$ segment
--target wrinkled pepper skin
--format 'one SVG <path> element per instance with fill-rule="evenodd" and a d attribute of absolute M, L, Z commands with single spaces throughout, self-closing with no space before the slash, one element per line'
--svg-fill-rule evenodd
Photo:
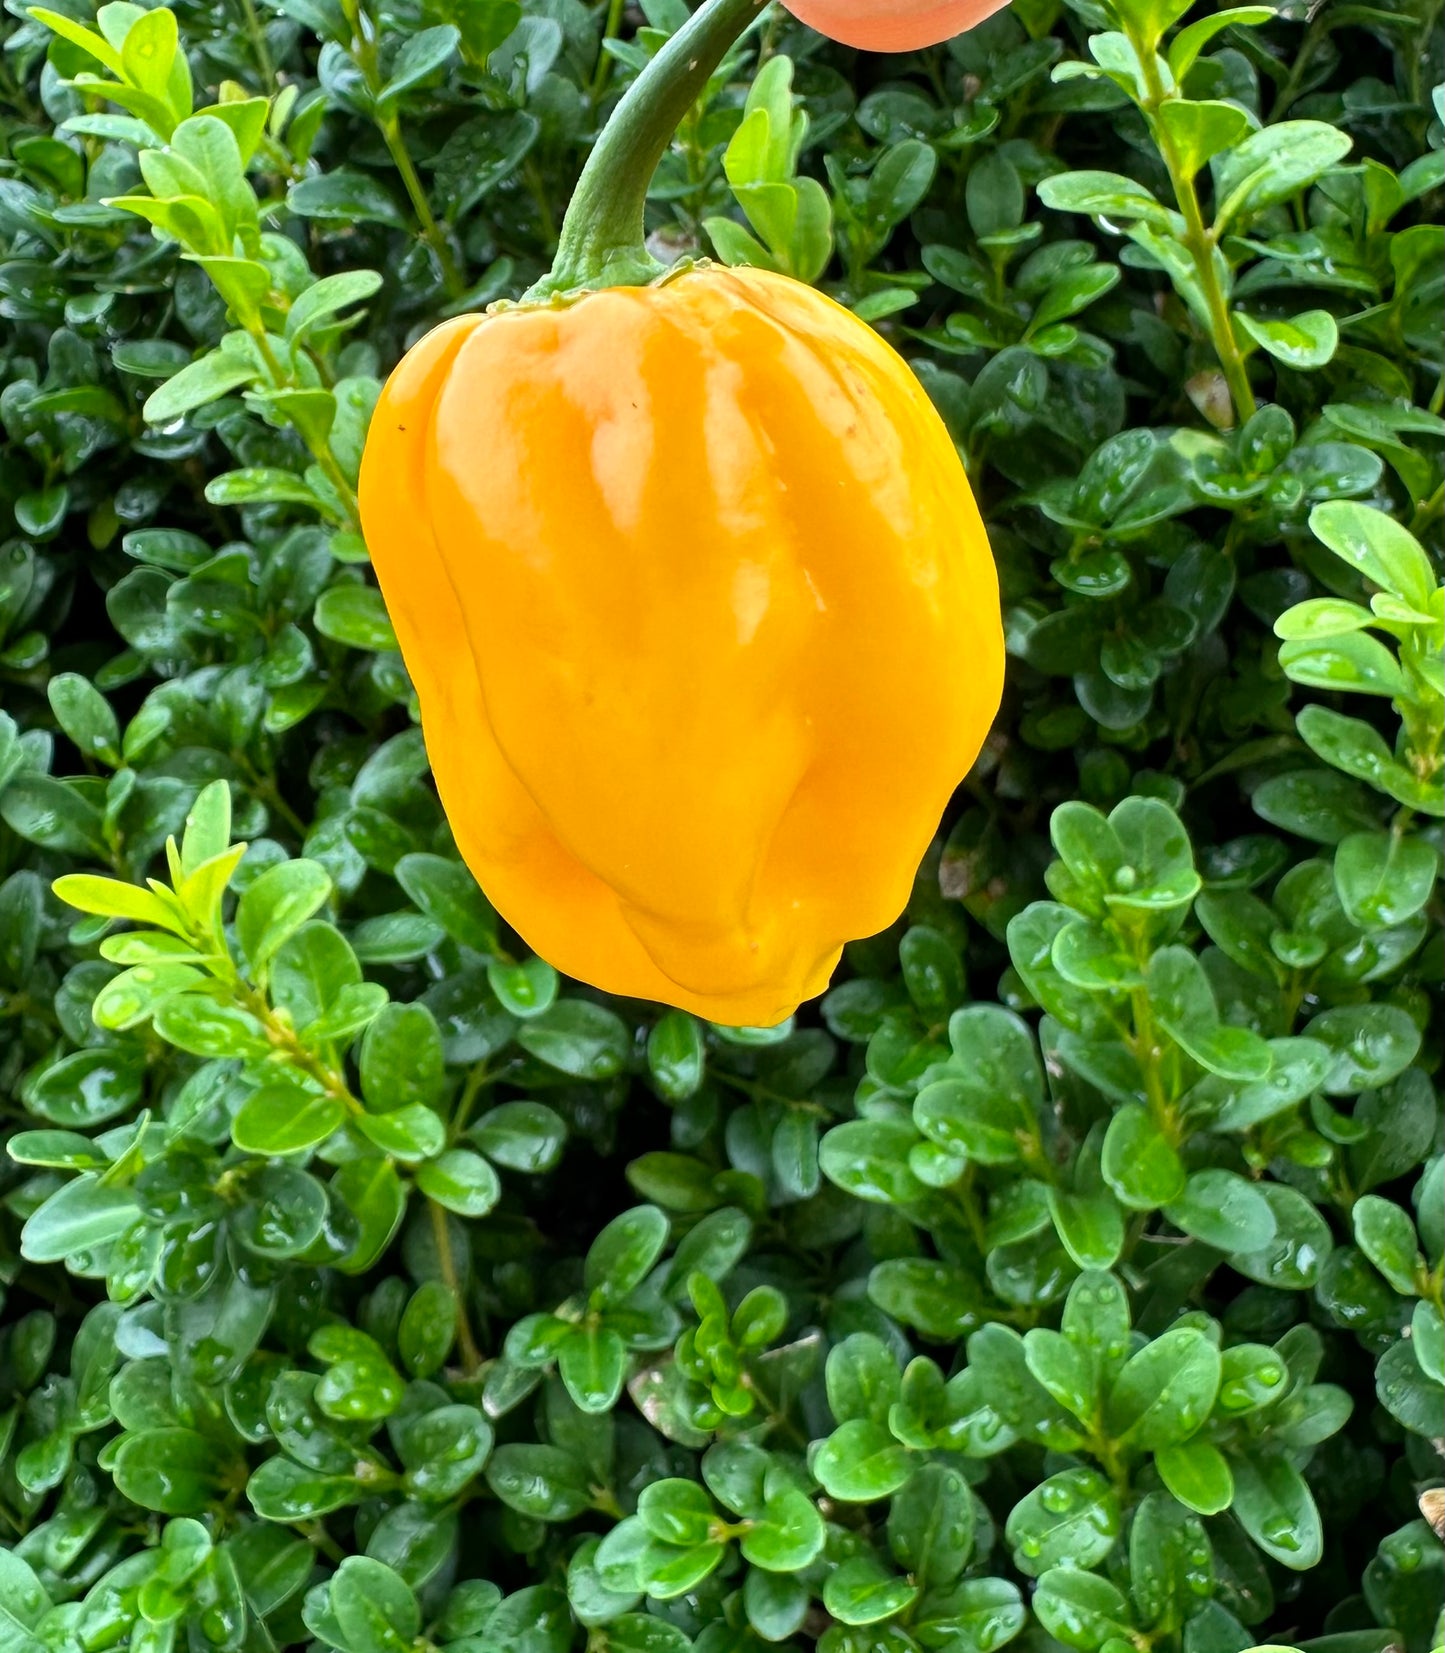
<path fill-rule="evenodd" d="M 961 34 L 1002 8 L 1006 0 L 783 0 L 789 11 L 806 24 L 835 41 L 872 52 L 893 53 L 922 49 Z"/>
<path fill-rule="evenodd" d="M 974 760 L 1001 699 L 1003 648 L 995 569 L 965 474 L 945 428 L 909 367 L 861 320 L 809 287 L 762 271 L 699 267 L 656 286 L 601 289 L 569 303 L 455 318 L 426 335 L 395 370 L 374 413 L 359 491 L 370 554 L 417 693 L 432 769 L 461 854 L 502 916 L 559 970 L 613 993 L 662 1001 L 729 1025 L 773 1025 L 825 987 L 845 940 L 876 933 L 897 918 L 948 797 Z"/>

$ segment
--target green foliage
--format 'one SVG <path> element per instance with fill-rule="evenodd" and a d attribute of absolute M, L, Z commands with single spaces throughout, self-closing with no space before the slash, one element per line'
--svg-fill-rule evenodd
<path fill-rule="evenodd" d="M 770 11 L 714 76 L 652 181 L 649 227 L 658 252 L 761 265 L 816 282 L 907 352 L 965 456 L 999 562 L 1011 662 L 1004 711 L 890 931 L 850 947 L 830 993 L 779 1029 L 729 1030 L 565 982 L 509 933 L 454 852 L 355 513 L 356 467 L 379 380 L 425 326 L 522 291 L 546 269 L 572 179 L 616 95 L 687 14 L 679 0 L 595 9 L 577 0 L 178 0 L 174 7 L 11 4 L 0 85 L 0 1097 L 0 1653 L 257 1653 L 302 1646 L 342 1653 L 996 1653 L 1275 1653 L 1428 1653 L 1442 1638 L 1445 1178 L 1439 1097 L 1442 820 L 1442 33 L 1434 4 L 1200 11 L 1167 0 L 1023 0 L 939 50 L 860 59 Z"/>

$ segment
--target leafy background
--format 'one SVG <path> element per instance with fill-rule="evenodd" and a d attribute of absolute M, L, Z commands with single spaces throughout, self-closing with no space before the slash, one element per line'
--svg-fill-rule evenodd
<path fill-rule="evenodd" d="M 891 931 L 851 947 L 833 990 L 781 1029 L 730 1031 L 563 982 L 500 924 L 453 851 L 355 513 L 356 464 L 380 376 L 438 318 L 518 293 L 546 267 L 572 178 L 614 98 L 685 14 L 680 1 L 240 0 L 165 8 L 11 1 L 0 78 L 0 418 L 0 1091 L 0 1651 L 637 1652 L 1225 1652 L 1281 1641 L 1323 1653 L 1420 1653 L 1440 1643 L 1445 1183 L 1439 1099 L 1441 942 L 1442 40 L 1439 0 L 1197 10 L 1166 0 L 1027 0 L 928 54 L 860 58 L 769 11 L 714 78 L 653 182 L 654 246 L 785 269 L 853 306 L 912 358 L 965 456 L 1001 568 L 1011 663 L 1003 712 Z"/>

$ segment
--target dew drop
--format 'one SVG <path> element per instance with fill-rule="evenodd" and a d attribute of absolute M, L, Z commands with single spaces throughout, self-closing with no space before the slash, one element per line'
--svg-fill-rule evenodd
<path fill-rule="evenodd" d="M 1261 1533 L 1266 1542 L 1289 1553 L 1296 1553 L 1302 1548 L 1301 1544 L 1292 1522 L 1284 1515 L 1275 1515 L 1262 1524 Z"/>
<path fill-rule="evenodd" d="M 1394 1557 L 1396 1569 L 1401 1572 L 1413 1572 L 1420 1564 L 1423 1557 L 1420 1546 L 1410 1541 L 1404 1541 L 1395 1548 Z"/>

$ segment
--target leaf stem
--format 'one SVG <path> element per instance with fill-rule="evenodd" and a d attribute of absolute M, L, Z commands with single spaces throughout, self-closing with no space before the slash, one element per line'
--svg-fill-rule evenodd
<path fill-rule="evenodd" d="M 362 531 L 359 506 L 355 492 L 326 441 L 315 441 L 309 433 L 296 424 L 292 425 L 340 501 L 350 530 L 360 535 Z M 262 324 L 257 320 L 246 329 L 255 345 L 276 389 L 299 388 L 296 376 L 279 361 Z"/>
<path fill-rule="evenodd" d="M 589 97 L 595 108 L 605 90 L 611 71 L 613 58 L 605 49 L 606 40 L 617 36 L 624 10 L 625 0 L 609 0 L 599 46 L 598 58 L 589 89 Z"/>
<path fill-rule="evenodd" d="M 458 298 L 464 290 L 465 280 L 456 262 L 449 240 L 433 214 L 423 185 L 401 135 L 399 124 L 394 114 L 378 117 L 378 125 L 389 153 L 399 173 L 421 230 L 423 239 L 428 243 L 437 259 L 445 289 L 450 298 Z"/>
<path fill-rule="evenodd" d="M 1215 266 L 1216 238 L 1214 231 L 1206 226 L 1193 182 L 1164 123 L 1157 118 L 1160 106 L 1178 95 L 1165 90 L 1159 69 L 1157 53 L 1153 44 L 1136 38 L 1132 40 L 1140 63 L 1148 95 L 1144 104 L 1154 141 L 1169 174 L 1175 197 L 1186 226 L 1184 245 L 1192 260 L 1208 312 L 1209 330 L 1232 401 L 1236 422 L 1244 422 L 1255 414 L 1256 403 L 1234 330 L 1227 300 Z"/>
<path fill-rule="evenodd" d="M 482 1363 L 482 1357 L 471 1327 L 451 1242 L 447 1210 L 429 1197 L 427 1202 L 442 1279 L 452 1294 L 456 1305 L 456 1331 L 465 1373 L 468 1377 L 475 1376 Z"/>
<path fill-rule="evenodd" d="M 274 92 L 277 87 L 276 71 L 269 51 L 264 29 L 252 0 L 239 0 L 246 30 L 251 43 L 259 71 L 268 92 Z"/>
<path fill-rule="evenodd" d="M 375 122 L 405 188 L 421 233 L 437 260 L 445 290 L 450 298 L 459 298 L 465 287 L 465 280 L 456 263 L 449 240 L 433 214 L 428 198 L 402 137 L 395 111 L 375 109 Z M 372 102 L 376 105 L 384 89 L 384 81 L 374 31 L 358 0 L 342 0 L 342 8 L 352 31 L 352 56 L 360 69 Z"/>

